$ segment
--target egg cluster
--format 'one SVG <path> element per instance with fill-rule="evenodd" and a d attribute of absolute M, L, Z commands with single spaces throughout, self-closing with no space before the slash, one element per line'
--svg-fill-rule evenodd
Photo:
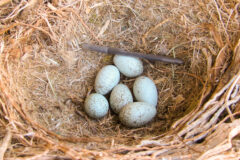
<path fill-rule="evenodd" d="M 157 112 L 156 108 L 158 99 L 157 89 L 153 81 L 147 77 L 143 76 L 139 76 L 143 73 L 143 66 L 142 61 L 138 58 L 127 56 L 115 55 L 113 59 L 115 65 L 108 65 L 103 67 L 98 73 L 96 77 L 94 86 L 96 93 L 92 93 L 86 98 L 84 106 L 85 111 L 90 117 L 98 119 L 104 117 L 108 112 L 109 108 L 109 104 L 112 110 L 117 114 L 119 114 L 119 118 L 121 122 L 125 125 L 129 127 L 139 127 L 144 125 L 151 121 L 155 116 Z M 133 102 L 133 98 L 132 94 L 130 90 L 126 85 L 119 83 L 120 79 L 120 73 L 127 77 L 137 77 L 134 83 L 133 88 L 133 93 L 135 98 L 137 102 Z M 103 96 L 111 92 L 109 100 L 108 104 L 108 100 Z"/>

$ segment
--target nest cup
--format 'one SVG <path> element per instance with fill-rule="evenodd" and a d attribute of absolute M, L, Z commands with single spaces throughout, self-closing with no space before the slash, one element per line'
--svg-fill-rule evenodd
<path fill-rule="evenodd" d="M 239 130 L 240 70 L 239 11 L 239 1 L 179 1 L 175 0 L 165 1 L 58 1 L 11 1 L 7 0 L 0 2 L 1 27 L 0 32 L 0 73 L 0 122 L 1 132 L 0 159 L 129 159 L 213 159 L 217 158 L 232 159 L 240 155 L 239 146 Z M 158 96 L 157 115 L 151 123 L 139 128 L 128 128 L 121 124 L 116 114 L 110 110 L 104 118 L 97 120 L 89 118 L 83 110 L 84 101 L 87 95 L 94 92 L 93 86 L 97 72 L 105 65 L 113 64 L 111 55 L 87 51 L 81 48 L 81 43 L 91 43 L 125 49 L 126 50 L 182 58 L 185 62 L 182 66 L 144 60 L 144 75 L 152 79 L 158 88 Z M 121 76 L 121 82 L 125 84 L 132 90 L 134 79 Z"/>

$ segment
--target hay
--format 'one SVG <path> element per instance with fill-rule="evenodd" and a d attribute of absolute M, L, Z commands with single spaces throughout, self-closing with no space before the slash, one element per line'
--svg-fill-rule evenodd
<path fill-rule="evenodd" d="M 0 4 L 0 16 L 1 20 L 0 33 L 0 65 L 1 69 L 0 84 L 1 93 L 0 98 L 0 116 L 1 138 L 0 159 L 126 159 L 229 159 L 236 159 L 240 157 L 239 144 L 240 123 L 239 119 L 240 77 L 239 2 L 235 0 L 224 1 L 220 0 L 180 1 L 175 0 L 143 1 L 56 1 L 16 1 L 2 0 Z M 106 117 L 100 120 L 92 120 L 83 112 L 83 103 L 86 96 L 93 91 L 93 84 L 97 71 L 106 64 L 112 64 L 112 57 L 105 54 L 83 51 L 81 47 L 81 43 L 92 43 L 120 48 L 131 51 L 155 54 L 161 54 L 184 59 L 185 64 L 180 66 L 144 61 L 144 74 L 153 79 L 157 86 L 159 94 L 158 109 L 158 114 L 153 122 L 141 128 L 133 129 L 122 126 L 114 113 L 110 111 Z M 134 79 L 121 77 L 122 82 L 132 88 Z"/>

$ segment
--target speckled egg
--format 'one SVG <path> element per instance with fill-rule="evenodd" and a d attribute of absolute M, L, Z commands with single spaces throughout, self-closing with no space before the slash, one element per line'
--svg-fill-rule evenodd
<path fill-rule="evenodd" d="M 135 102 L 133 103 L 129 103 L 128 105 L 124 106 L 120 112 L 119 117 L 121 122 L 125 125 L 129 127 L 140 127 L 146 124 L 152 120 L 155 116 L 157 112 L 156 107 L 150 104 L 143 102 Z"/>
<path fill-rule="evenodd" d="M 157 88 L 156 87 L 153 81 L 147 77 L 143 76 L 139 76 L 135 81 L 133 87 L 133 91 L 134 95 L 137 100 L 137 101 L 144 102 L 148 103 L 154 106 L 157 106 L 158 98 Z"/>
<path fill-rule="evenodd" d="M 143 66 L 142 62 L 139 58 L 128 56 L 119 55 L 115 55 L 113 59 L 114 64 L 115 64 L 121 73 L 127 77 L 134 77 L 138 76 L 143 73 Z"/>
<path fill-rule="evenodd" d="M 118 69 L 115 66 L 111 65 L 106 65 L 108 66 L 104 66 L 98 73 L 95 80 L 95 91 L 100 94 L 104 95 L 110 92 L 118 83 L 120 79 L 120 73 Z"/>
<path fill-rule="evenodd" d="M 86 99 L 84 105 L 85 112 L 91 117 L 96 119 L 104 117 L 107 113 L 109 108 L 109 105 L 107 100 L 103 95 L 96 93 L 92 93 L 94 94 L 90 94 Z"/>
<path fill-rule="evenodd" d="M 113 111 L 118 114 L 122 108 L 123 107 L 129 103 L 133 102 L 133 98 L 131 92 L 127 86 L 123 84 L 118 84 L 118 85 L 114 87 L 111 93 L 110 98 L 110 105 Z"/>

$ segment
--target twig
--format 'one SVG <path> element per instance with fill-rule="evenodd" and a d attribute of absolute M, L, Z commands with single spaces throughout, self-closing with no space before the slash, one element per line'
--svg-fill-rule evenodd
<path fill-rule="evenodd" d="M 24 9 L 28 7 L 28 3 L 25 1 L 21 1 L 21 3 L 17 6 L 16 6 L 12 12 L 5 18 L 4 17 L 4 21 L 6 21 L 10 19 L 12 19 L 22 12 Z"/>
<path fill-rule="evenodd" d="M 210 150 L 209 150 L 199 157 L 199 160 L 206 159 L 206 158 L 214 155 L 218 155 L 220 153 L 228 150 L 231 149 L 232 145 L 232 144 L 231 140 L 237 135 L 240 133 L 240 127 L 239 125 L 237 126 L 231 130 L 228 136 L 228 139 L 227 139 L 219 145 Z"/>
<path fill-rule="evenodd" d="M 48 27 L 54 38 L 55 40 L 57 36 L 56 35 L 53 30 L 51 25 L 48 20 L 46 15 L 39 15 L 43 18 L 41 19 L 44 19 Z"/>
<path fill-rule="evenodd" d="M 5 153 L 10 143 L 12 136 L 11 130 L 10 132 L 8 129 L 7 133 L 4 138 L 0 148 L 0 160 L 3 160 L 4 156 Z"/>
<path fill-rule="evenodd" d="M 240 69 L 239 71 L 236 76 L 238 76 L 236 78 L 231 85 L 228 91 L 227 90 L 227 95 L 225 99 L 225 101 L 228 101 L 233 91 L 233 90 L 236 86 L 236 85 L 238 82 L 240 78 Z"/>
<path fill-rule="evenodd" d="M 233 77 L 228 84 L 225 85 L 222 89 L 212 96 L 212 98 L 206 103 L 204 105 L 201 111 L 199 111 L 192 119 L 191 118 L 187 124 L 186 128 L 179 132 L 178 136 L 182 136 L 188 133 L 188 136 L 186 137 L 190 137 L 188 132 L 195 128 L 197 126 L 205 122 L 202 120 L 206 119 L 205 120 L 209 117 L 223 104 L 225 109 L 225 106 L 230 106 L 229 103 L 229 101 L 225 101 L 225 100 L 223 97 L 221 100 L 217 101 L 218 98 L 225 93 L 225 92 L 235 81 L 238 77 L 240 75 L 237 75 Z M 206 111 L 211 105 L 215 105 L 212 107 L 207 111 Z M 235 100 L 234 102 L 236 103 Z M 231 113 L 230 115 L 232 115 Z"/>
<path fill-rule="evenodd" d="M 193 116 L 191 120 L 189 120 L 187 124 L 189 125 L 190 124 L 195 120 L 208 109 L 209 106 L 213 105 L 222 94 L 229 88 L 236 78 L 236 76 L 234 76 L 223 88 L 216 93 L 213 93 L 212 97 L 202 106 L 202 110 L 198 112 L 198 113 Z"/>

